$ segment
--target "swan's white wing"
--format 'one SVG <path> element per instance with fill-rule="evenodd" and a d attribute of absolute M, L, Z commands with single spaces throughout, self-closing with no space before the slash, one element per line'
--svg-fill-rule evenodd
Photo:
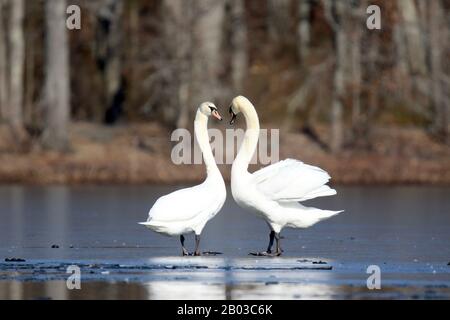
<path fill-rule="evenodd" d="M 328 173 L 320 168 L 306 164 L 300 161 L 292 159 L 287 159 L 263 168 L 253 173 L 253 182 L 262 193 L 269 198 L 273 200 L 286 202 L 293 201 L 302 201 L 322 196 L 336 195 L 336 191 L 325 184 L 329 181 L 330 177 Z"/>
<path fill-rule="evenodd" d="M 208 210 L 215 210 L 217 200 L 214 194 L 209 194 L 205 184 L 200 185 L 189 188 L 178 190 L 167 195 L 163 196 L 158 199 L 150 210 L 148 221 L 150 220 L 164 222 L 176 221 L 177 222 L 189 220 Z"/>

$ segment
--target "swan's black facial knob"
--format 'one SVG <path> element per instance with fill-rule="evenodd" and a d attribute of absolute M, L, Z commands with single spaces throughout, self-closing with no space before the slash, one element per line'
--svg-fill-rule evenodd
<path fill-rule="evenodd" d="M 233 125 L 236 119 L 236 114 L 233 112 L 232 107 L 230 104 L 229 111 L 229 112 L 231 116 L 230 125 Z"/>
<path fill-rule="evenodd" d="M 219 120 L 220 121 L 222 121 L 223 120 L 221 115 L 220 115 L 216 106 L 212 104 L 208 105 L 210 111 L 210 115 Z"/>

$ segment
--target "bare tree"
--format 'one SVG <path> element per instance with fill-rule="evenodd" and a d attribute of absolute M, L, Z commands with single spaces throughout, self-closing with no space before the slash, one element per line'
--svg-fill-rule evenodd
<path fill-rule="evenodd" d="M 330 149 L 334 152 L 339 152 L 343 146 L 344 140 L 344 131 L 343 106 L 345 91 L 346 76 L 348 72 L 350 64 L 348 52 L 349 48 L 349 37 L 346 26 L 346 22 L 350 9 L 348 1 L 334 1 L 324 0 L 324 7 L 327 20 L 334 31 L 335 65 L 333 79 L 333 86 L 331 112 L 330 111 L 331 126 Z"/>
<path fill-rule="evenodd" d="M 33 104 L 34 92 L 36 83 L 34 75 L 35 71 L 35 47 L 34 47 L 36 36 L 33 32 L 29 30 L 33 28 L 28 28 L 25 33 L 26 39 L 25 65 L 25 72 L 24 77 L 25 85 L 24 100 L 23 107 L 24 121 L 27 125 L 33 123 L 34 109 Z"/>
<path fill-rule="evenodd" d="M 306 58 L 309 54 L 311 33 L 310 19 L 311 11 L 311 0 L 303 0 L 298 2 L 298 10 L 299 20 L 297 30 L 299 40 L 298 43 L 298 49 L 300 58 L 302 63 L 304 63 Z"/>
<path fill-rule="evenodd" d="M 6 2 L 5 0 L 0 0 L 0 120 L 2 120 L 5 116 L 6 109 L 8 100 L 8 88 L 7 83 L 8 79 L 7 74 L 7 64 L 6 37 L 4 19 L 3 20 L 4 13 L 4 9 Z"/>
<path fill-rule="evenodd" d="M 205 1 L 185 0 L 168 0 L 163 3 L 163 16 L 162 39 L 160 47 L 163 57 L 158 56 L 153 62 L 156 72 L 154 76 L 150 78 L 148 82 L 165 84 L 158 94 L 165 90 L 164 94 L 160 97 L 166 101 L 163 110 L 163 119 L 177 127 L 187 127 L 190 123 L 190 118 L 194 109 L 200 102 L 208 100 L 217 102 L 224 94 L 221 77 L 224 71 L 222 40 L 224 32 L 223 31 L 226 1 L 220 0 Z"/>
<path fill-rule="evenodd" d="M 412 72 L 415 74 L 427 75 L 426 57 L 424 37 L 423 32 L 420 27 L 420 20 L 418 11 L 416 7 L 415 1 L 409 0 L 399 0 L 397 4 L 399 8 L 399 12 L 402 18 L 402 22 L 406 40 L 406 45 L 408 61 Z"/>
<path fill-rule="evenodd" d="M 10 50 L 9 55 L 9 63 L 10 68 L 9 73 L 9 89 L 7 110 L 6 115 L 7 121 L 12 131 L 13 136 L 18 144 L 22 144 L 26 138 L 23 121 L 23 112 L 24 70 L 25 48 L 23 25 L 24 15 L 24 0 L 10 1 L 11 11 L 9 22 L 9 46 Z"/>
<path fill-rule="evenodd" d="M 172 67 L 169 70 L 170 78 L 170 82 L 175 98 L 172 103 L 168 102 L 170 108 L 166 107 L 166 113 L 170 111 L 177 114 L 166 115 L 166 118 L 173 118 L 177 128 L 187 128 L 189 121 L 189 113 L 191 102 L 191 77 L 192 69 L 191 52 L 193 44 L 193 18 L 195 7 L 193 1 L 179 0 L 169 0 L 164 3 L 164 28 L 163 43 L 166 49 L 166 54 L 171 59 L 169 63 Z M 159 66 L 160 71 L 165 67 Z"/>
<path fill-rule="evenodd" d="M 406 46 L 406 40 L 405 31 L 402 23 L 396 23 L 393 27 L 393 39 L 395 46 L 395 61 L 396 69 L 395 74 L 397 83 L 402 83 L 399 94 L 403 98 L 407 97 L 411 91 L 410 68 L 408 61 L 408 54 Z"/>
<path fill-rule="evenodd" d="M 245 17 L 245 7 L 244 0 L 231 0 L 231 13 L 232 19 L 231 23 L 232 27 L 231 44 L 232 55 L 231 60 L 232 78 L 233 88 L 237 91 L 242 91 L 244 88 L 244 80 L 246 76 L 248 66 L 247 43 L 247 31 Z"/>
<path fill-rule="evenodd" d="M 46 0 L 45 5 L 46 55 L 45 68 L 45 86 L 44 90 L 45 100 L 45 114 L 46 124 L 43 136 L 43 143 L 45 147 L 57 150 L 63 151 L 67 150 L 69 146 L 68 129 L 70 113 L 69 68 L 68 61 L 69 57 L 68 52 L 68 44 L 66 24 L 66 0 Z"/>
<path fill-rule="evenodd" d="M 365 12 L 368 5 L 368 0 L 357 0 L 352 3 L 352 11 L 351 22 L 354 27 L 349 29 L 350 37 L 350 48 L 351 70 L 351 84 L 352 106 L 352 115 L 351 119 L 352 124 L 351 137 L 352 142 L 354 142 L 360 138 L 360 133 L 363 129 L 362 118 L 363 118 L 362 113 L 361 96 L 363 87 L 363 81 L 362 77 L 363 71 L 363 57 L 362 53 L 363 49 L 363 33 L 362 29 L 366 18 Z"/>
<path fill-rule="evenodd" d="M 225 2 L 221 0 L 213 0 L 205 2 L 195 1 L 196 10 L 194 26 L 193 30 L 194 34 L 193 41 L 194 43 L 192 55 L 192 101 L 193 105 L 197 105 L 201 102 L 207 100 L 215 100 L 221 98 L 220 75 L 223 71 L 223 57 L 221 47 L 223 32 L 223 21 L 225 14 Z"/>
<path fill-rule="evenodd" d="M 311 94 L 315 94 L 318 99 L 323 96 L 323 88 L 320 84 L 325 77 L 326 77 L 331 65 L 332 59 L 328 58 L 322 62 L 308 68 L 305 82 L 292 94 L 288 101 L 286 113 L 283 123 L 283 128 L 290 130 L 295 122 L 295 114 L 298 110 L 305 111 L 306 109 L 306 104 L 305 102 Z M 312 114 L 317 112 L 319 108 L 318 103 L 316 103 L 311 113 Z M 310 122 L 310 117 L 309 114 L 305 120 L 306 123 Z"/>
<path fill-rule="evenodd" d="M 98 116 L 99 118 L 104 117 L 105 122 L 109 123 L 113 123 L 118 119 L 122 112 L 122 105 L 124 97 L 122 77 L 121 73 L 122 67 L 121 59 L 122 51 L 122 18 L 124 1 L 118 0 L 100 0 L 97 16 L 98 21 L 97 36 L 97 58 L 104 77 L 106 110 L 100 109 Z"/>
<path fill-rule="evenodd" d="M 124 28 L 128 34 L 127 40 L 125 37 L 123 42 L 128 47 L 125 49 L 127 64 L 122 64 L 122 68 L 129 70 L 127 79 L 129 79 L 127 86 L 127 106 L 132 106 L 139 102 L 139 93 L 140 89 L 138 85 L 139 83 L 138 75 L 139 71 L 138 65 L 140 49 L 139 43 L 140 35 L 140 14 L 141 6 L 139 0 L 126 1 L 126 6 L 123 11 L 127 13 L 124 18 L 127 22 L 123 21 Z"/>
<path fill-rule="evenodd" d="M 430 78 L 431 96 L 435 112 L 434 126 L 437 133 L 442 136 L 443 140 L 447 143 L 450 143 L 450 138 L 448 130 L 449 111 L 448 108 L 448 100 L 445 99 L 444 94 L 442 80 L 442 47 L 446 40 L 442 35 L 443 35 L 446 29 L 444 17 L 442 15 L 443 9 L 441 6 L 439 1 L 431 1 L 428 8 L 429 12 L 428 20 L 429 34 L 430 32 L 429 43 L 431 74 Z"/>
<path fill-rule="evenodd" d="M 361 44 L 362 36 L 361 32 L 359 28 L 355 28 L 351 35 L 351 48 L 352 70 L 352 123 L 353 127 L 358 126 L 361 114 L 361 99 L 362 77 L 362 65 Z"/>
<path fill-rule="evenodd" d="M 269 34 L 272 39 L 277 40 L 281 40 L 285 39 L 290 34 L 291 24 L 291 12 L 290 8 L 291 2 L 290 0 L 267 0 L 268 12 L 268 22 Z"/>
<path fill-rule="evenodd" d="M 374 118 L 379 108 L 380 94 L 380 81 L 378 73 L 379 69 L 378 61 L 380 54 L 380 39 L 374 36 L 369 43 L 366 54 L 368 61 L 366 69 L 367 76 L 369 80 L 367 96 L 367 106 L 364 113 L 361 116 L 359 130 L 356 138 L 360 139 L 362 144 L 366 147 L 370 147 L 372 131 L 374 124 Z"/>

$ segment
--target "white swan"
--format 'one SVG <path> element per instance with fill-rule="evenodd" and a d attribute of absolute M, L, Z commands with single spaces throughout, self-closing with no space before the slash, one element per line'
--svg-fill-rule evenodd
<path fill-rule="evenodd" d="M 207 175 L 206 179 L 202 184 L 173 192 L 158 199 L 150 210 L 148 220 L 145 222 L 139 223 L 150 229 L 159 233 L 171 236 L 180 235 L 183 256 L 189 254 L 184 245 L 184 238 L 183 234 L 194 232 L 196 243 L 194 255 L 200 255 L 199 247 L 200 237 L 202 230 L 208 221 L 214 217 L 222 207 L 226 198 L 226 190 L 223 178 L 217 166 L 211 150 L 207 128 L 208 117 L 211 115 L 220 120 L 222 119 L 215 105 L 210 102 L 204 102 L 199 107 L 196 114 L 194 125 L 195 136 L 202 152 L 207 171 Z"/>
<path fill-rule="evenodd" d="M 304 228 L 310 227 L 321 220 L 326 219 L 337 214 L 342 211 L 331 211 L 303 206 L 298 202 L 322 196 L 328 196 L 336 194 L 335 190 L 326 185 L 330 178 L 327 172 L 317 167 L 308 165 L 298 160 L 287 159 L 261 169 L 253 173 L 248 173 L 248 165 L 255 151 L 259 136 L 259 120 L 255 108 L 249 100 L 242 96 L 235 97 L 230 106 L 229 111 L 232 117 L 230 123 L 234 123 L 236 115 L 242 112 L 245 118 L 247 128 L 245 134 L 244 139 L 237 155 L 232 165 L 231 180 L 231 188 L 233 197 L 238 205 L 255 213 L 266 221 L 270 228 L 269 245 L 266 252 L 250 253 L 254 255 L 281 255 L 280 240 L 279 234 L 283 227 Z M 276 250 L 273 254 L 271 250 L 274 238 L 276 239 Z"/>

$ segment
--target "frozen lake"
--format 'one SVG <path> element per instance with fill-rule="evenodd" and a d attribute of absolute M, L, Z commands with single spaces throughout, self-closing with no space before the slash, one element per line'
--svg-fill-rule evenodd
<path fill-rule="evenodd" d="M 269 231 L 263 221 L 236 206 L 230 194 L 222 211 L 203 230 L 201 246 L 202 251 L 221 251 L 221 256 L 182 257 L 178 238 L 169 238 L 152 232 L 136 223 L 146 220 L 149 208 L 158 197 L 179 187 L 157 186 L 77 186 L 73 187 L 1 186 L 0 194 L 0 299 L 48 299 L 90 298 L 111 299 L 117 298 L 146 299 L 188 298 L 193 299 L 266 299 L 401 298 L 450 298 L 450 188 L 430 187 L 337 187 L 338 196 L 307 201 L 306 205 L 330 209 L 346 209 L 344 213 L 304 230 L 284 229 L 282 235 L 283 258 L 249 257 L 248 252 L 266 249 Z M 81 268 L 81 290 L 68 290 L 66 286 L 67 267 L 74 264 Z M 378 265 L 381 271 L 381 290 L 369 290 L 366 286 L 368 265 Z M 193 250 L 193 236 L 188 236 L 186 242 L 188 249 Z M 20 258 L 26 261 L 4 261 L 11 258 Z"/>

